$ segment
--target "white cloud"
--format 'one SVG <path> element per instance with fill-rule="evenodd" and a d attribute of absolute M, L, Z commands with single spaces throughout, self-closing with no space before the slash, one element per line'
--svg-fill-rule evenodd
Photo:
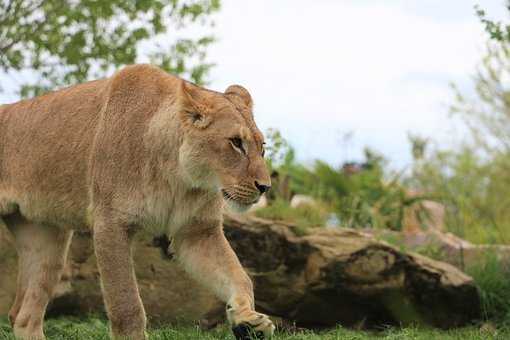
<path fill-rule="evenodd" d="M 485 40 L 482 27 L 475 16 L 472 1 L 449 1 L 446 7 L 443 1 L 307 1 L 301 0 L 259 1 L 238 1 L 228 0 L 223 2 L 223 9 L 218 18 L 217 34 L 221 40 L 211 50 L 210 58 L 218 63 L 212 74 L 212 86 L 219 90 L 234 82 L 246 85 L 255 97 L 257 119 L 261 127 L 279 127 L 298 148 L 298 154 L 307 160 L 318 156 L 338 164 L 344 156 L 354 157 L 357 153 L 341 151 L 340 132 L 355 130 L 356 142 L 352 148 L 368 144 L 388 154 L 398 167 L 410 160 L 407 142 L 407 132 L 412 131 L 442 139 L 447 127 L 446 106 L 451 96 L 449 81 L 467 83 L 482 52 Z M 496 7 L 500 1 L 494 0 L 489 6 Z"/>

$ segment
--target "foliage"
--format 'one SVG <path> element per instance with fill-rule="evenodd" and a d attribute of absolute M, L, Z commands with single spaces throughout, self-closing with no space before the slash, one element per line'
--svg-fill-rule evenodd
<path fill-rule="evenodd" d="M 160 66 L 170 72 L 187 75 L 195 82 L 202 83 L 211 65 L 205 62 L 205 49 L 214 40 L 209 34 L 196 39 L 186 38 L 177 32 L 184 27 L 192 25 L 211 25 L 210 14 L 218 10 L 220 5 L 219 0 L 120 0 L 98 1 L 44 0 L 0 0 L 0 68 L 8 74 L 18 73 L 35 79 L 30 83 L 22 83 L 18 93 L 23 96 L 33 95 L 51 89 L 81 82 L 94 78 L 102 77 L 121 65 L 130 64 L 144 60 Z M 172 38 L 169 43 L 170 33 Z"/>
<path fill-rule="evenodd" d="M 499 41 L 504 42 L 502 41 L 510 42 L 510 25 L 506 25 L 500 22 L 496 22 L 488 18 L 486 11 L 481 8 L 479 5 L 475 6 L 476 12 L 480 20 L 485 27 L 486 32 L 487 32 L 492 40 Z M 507 0 L 506 10 L 510 12 L 510 1 Z"/>
<path fill-rule="evenodd" d="M 405 208 L 422 199 L 417 196 L 412 198 L 407 195 L 405 187 L 401 185 L 401 174 L 395 174 L 388 179 L 384 170 L 386 163 L 385 157 L 372 150 L 365 148 L 365 160 L 361 163 L 346 164 L 343 168 L 337 169 L 320 160 L 315 161 L 312 167 L 308 167 L 296 161 L 294 151 L 276 130 L 271 130 L 267 138 L 270 145 L 278 145 L 270 156 L 270 164 L 278 174 L 280 183 L 282 178 L 288 178 L 290 193 L 309 195 L 322 202 L 337 215 L 341 225 L 347 227 L 362 227 L 385 228 L 401 230 Z M 275 196 L 277 202 L 288 198 L 288 196 L 277 182 L 273 187 L 275 191 L 271 195 Z M 271 155 L 278 155 L 274 159 Z M 274 141 L 276 135 L 277 142 Z"/>
<path fill-rule="evenodd" d="M 271 128 L 266 131 L 266 157 L 268 164 L 270 168 L 277 168 L 294 160 L 294 151 L 278 129 Z"/>
<path fill-rule="evenodd" d="M 423 190 L 438 198 L 446 206 L 446 225 L 448 229 L 463 238 L 476 243 L 510 243 L 510 212 L 508 208 L 510 201 L 508 190 L 510 183 L 510 171 L 509 173 L 510 160 L 506 155 L 496 156 L 492 159 L 486 160 L 479 156 L 469 147 L 464 147 L 459 150 L 441 151 L 436 151 L 415 171 L 413 180 Z"/>
<path fill-rule="evenodd" d="M 495 253 L 489 253 L 479 263 L 466 270 L 472 276 L 480 290 L 483 316 L 485 320 L 489 320 L 503 326 L 510 327 L 510 266 L 501 262 Z"/>
<path fill-rule="evenodd" d="M 408 328 L 398 329 L 389 328 L 377 333 L 346 329 L 339 326 L 335 329 L 314 332 L 310 331 L 289 332 L 279 330 L 273 338 L 275 340 L 391 340 L 427 340 L 431 339 L 458 340 L 484 340 L 489 338 L 494 339 L 504 339 L 510 337 L 510 331 L 503 329 L 486 330 L 475 327 L 471 327 L 446 331 L 431 329 Z M 102 319 L 93 317 L 88 319 L 61 318 L 46 320 L 46 333 L 51 340 L 109 340 L 107 323 Z M 208 331 L 201 330 L 195 326 L 169 326 L 149 330 L 149 339 L 154 340 L 177 340 L 200 339 L 205 340 L 234 339 L 228 327 L 224 326 Z M 5 319 L 0 319 L 0 339 L 14 340 L 10 327 Z"/>
<path fill-rule="evenodd" d="M 356 173 L 349 174 L 343 171 L 338 170 L 323 162 L 317 161 L 312 171 L 302 183 L 302 190 L 331 204 L 336 212 L 342 226 L 351 227 L 370 227 L 379 228 L 384 227 L 392 229 L 401 229 L 403 210 L 407 203 L 404 189 L 398 183 L 396 179 L 385 181 L 382 169 L 378 162 Z"/>

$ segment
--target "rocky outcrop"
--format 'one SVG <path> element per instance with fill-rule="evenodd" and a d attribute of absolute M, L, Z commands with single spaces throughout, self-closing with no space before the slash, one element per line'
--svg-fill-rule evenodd
<path fill-rule="evenodd" d="M 445 328 L 465 324 L 479 317 L 480 309 L 478 292 L 470 277 L 448 264 L 432 260 L 416 254 L 404 253 L 385 243 L 379 241 L 367 234 L 348 229 L 314 229 L 306 236 L 297 236 L 293 231 L 294 227 L 259 219 L 229 218 L 226 223 L 225 232 L 233 247 L 255 282 L 257 303 L 262 311 L 296 321 L 299 326 L 329 327 L 339 322 L 344 325 L 369 327 L 392 324 L 422 323 Z"/>
<path fill-rule="evenodd" d="M 431 260 L 419 255 L 403 252 L 367 234 L 348 229 L 333 230 L 317 228 L 302 236 L 302 230 L 295 232 L 295 226 L 245 216 L 225 216 L 225 234 L 254 281 L 257 306 L 260 311 L 294 322 L 299 326 L 317 328 L 334 326 L 339 323 L 346 326 L 371 327 L 392 324 L 421 323 L 445 328 L 466 324 L 480 316 L 480 308 L 478 292 L 471 279 L 451 265 Z M 186 276 L 169 257 L 168 244 L 164 238 L 154 239 L 142 235 L 136 244 L 135 257 L 136 269 L 141 293 L 149 318 L 154 322 L 208 319 L 210 323 L 222 317 L 223 307 L 216 299 Z M 103 311 L 97 273 L 89 234 L 76 234 L 73 242 L 67 269 L 59 288 L 60 296 L 51 304 L 50 313 L 81 313 Z M 5 314 L 14 295 L 15 269 L 15 257 L 11 242 L 4 232 L 0 239 L 0 314 Z"/>

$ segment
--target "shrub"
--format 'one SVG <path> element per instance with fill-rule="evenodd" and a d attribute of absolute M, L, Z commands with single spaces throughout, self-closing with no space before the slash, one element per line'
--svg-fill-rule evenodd
<path fill-rule="evenodd" d="M 471 275 L 479 287 L 480 292 L 483 316 L 486 321 L 490 320 L 499 324 L 505 327 L 510 327 L 510 265 L 501 262 L 494 253 L 488 253 L 485 258 L 478 264 L 474 265 L 467 269 L 467 273 Z"/>

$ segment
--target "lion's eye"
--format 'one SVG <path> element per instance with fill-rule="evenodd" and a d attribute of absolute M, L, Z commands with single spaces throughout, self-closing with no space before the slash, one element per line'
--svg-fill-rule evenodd
<path fill-rule="evenodd" d="M 235 147 L 242 149 L 240 148 L 244 147 L 242 145 L 242 140 L 240 138 L 236 137 L 234 138 L 232 138 L 231 141 Z"/>
<path fill-rule="evenodd" d="M 235 138 L 231 138 L 230 141 L 231 143 L 234 147 L 235 148 L 239 150 L 244 154 L 246 153 L 244 148 L 243 145 L 242 140 L 238 137 L 233 137 Z"/>

